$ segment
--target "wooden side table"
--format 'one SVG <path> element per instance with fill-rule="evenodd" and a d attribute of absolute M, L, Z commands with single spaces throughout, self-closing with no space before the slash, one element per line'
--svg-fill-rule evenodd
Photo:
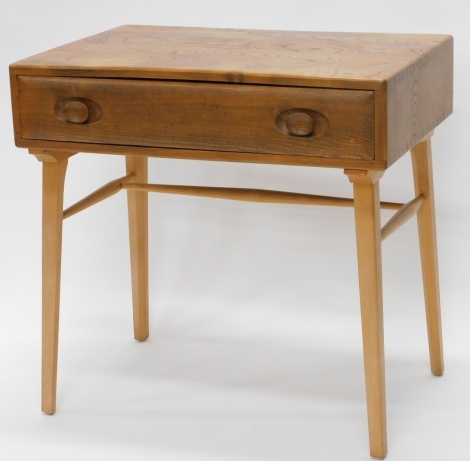
<path fill-rule="evenodd" d="M 368 417 L 371 456 L 381 459 L 386 456 L 386 429 L 381 266 L 381 241 L 416 213 L 418 220 L 432 374 L 442 375 L 443 368 L 431 157 L 431 131 L 452 112 L 453 42 L 451 36 L 359 33 L 326 33 L 136 26 L 123 26 L 28 58 L 10 66 L 16 146 L 27 148 L 43 163 L 43 327 L 42 410 L 49 415 L 55 413 L 62 227 L 62 220 L 124 189 L 128 195 L 135 339 L 142 341 L 149 336 L 148 306 L 147 193 L 151 191 L 262 202 L 349 206 L 355 210 Z M 263 190 L 148 184 L 147 158 L 158 157 L 342 168 L 353 185 L 354 199 L 339 198 Z M 127 175 L 110 182 L 63 212 L 63 190 L 68 157 L 80 152 L 125 155 Z M 416 197 L 406 204 L 379 202 L 379 181 L 386 169 L 411 149 Z M 380 207 L 399 211 L 381 228 Z"/>

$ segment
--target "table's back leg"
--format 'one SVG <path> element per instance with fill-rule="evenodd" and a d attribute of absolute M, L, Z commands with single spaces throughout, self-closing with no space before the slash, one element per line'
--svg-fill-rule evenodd
<path fill-rule="evenodd" d="M 444 369 L 440 312 L 440 303 L 437 254 L 434 202 L 431 143 L 431 138 L 427 139 L 417 144 L 411 151 L 416 195 L 422 194 L 425 199 L 417 214 L 422 268 L 429 346 L 431 367 L 432 374 L 439 376 L 443 374 Z"/>
<path fill-rule="evenodd" d="M 148 192 L 127 190 L 128 202 L 129 229 L 132 287 L 134 334 L 136 340 L 143 341 L 147 339 L 149 335 L 149 306 L 148 283 Z M 132 182 L 144 183 L 148 183 L 148 159 L 145 157 L 134 157 L 126 156 L 126 166 L 127 174 L 134 173 L 135 176 Z"/>
<path fill-rule="evenodd" d="M 379 459 L 385 458 L 387 451 L 385 386 L 382 288 L 381 237 L 379 186 L 379 180 L 383 172 L 345 170 L 354 186 L 354 201 L 359 278 L 363 342 L 368 418 L 369 431 L 370 453 L 372 457 Z"/>

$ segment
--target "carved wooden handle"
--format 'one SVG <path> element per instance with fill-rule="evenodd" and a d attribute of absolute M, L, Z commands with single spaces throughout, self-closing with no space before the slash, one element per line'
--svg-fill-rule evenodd
<path fill-rule="evenodd" d="M 72 123 L 84 123 L 88 119 L 89 115 L 88 107 L 83 102 L 79 101 L 70 101 L 64 105 L 62 110 L 66 121 Z"/>
<path fill-rule="evenodd" d="M 314 129 L 314 122 L 312 118 L 309 114 L 302 112 L 293 112 L 286 117 L 285 121 L 287 129 L 291 135 L 298 136 L 307 136 L 311 135 Z"/>
<path fill-rule="evenodd" d="M 96 121 L 100 119 L 102 114 L 101 107 L 94 101 L 84 98 L 80 98 L 68 98 L 60 100 L 56 105 L 55 112 L 59 119 L 65 122 L 76 124 L 88 124 Z"/>
<path fill-rule="evenodd" d="M 316 137 L 320 136 L 326 132 L 329 126 L 329 123 L 326 117 L 322 114 L 320 112 L 308 109 L 302 109 L 289 109 L 282 112 L 277 116 L 276 121 L 277 128 L 282 132 L 288 135 L 296 137 Z"/>

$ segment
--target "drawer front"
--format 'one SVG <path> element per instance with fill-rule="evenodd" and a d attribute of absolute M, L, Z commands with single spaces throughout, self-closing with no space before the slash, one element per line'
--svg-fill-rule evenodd
<path fill-rule="evenodd" d="M 38 77 L 18 76 L 18 90 L 21 138 L 28 140 L 43 140 L 128 146 L 156 147 L 306 156 L 374 160 L 374 95 L 372 91 L 209 83 L 171 82 L 165 81 L 86 78 Z"/>

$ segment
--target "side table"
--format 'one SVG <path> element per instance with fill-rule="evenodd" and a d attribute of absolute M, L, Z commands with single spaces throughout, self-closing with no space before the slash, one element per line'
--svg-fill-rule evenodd
<path fill-rule="evenodd" d="M 261 202 L 343 206 L 353 206 L 355 214 L 370 450 L 371 456 L 382 460 L 387 453 L 382 298 L 381 241 L 417 213 L 432 374 L 442 375 L 443 367 L 431 154 L 431 133 L 452 111 L 453 74 L 453 39 L 446 35 L 300 32 L 139 26 L 122 26 L 11 64 L 10 73 L 16 146 L 26 148 L 43 163 L 43 287 L 42 408 L 46 415 L 56 412 L 56 390 L 62 230 L 62 220 L 124 189 L 128 196 L 133 305 L 134 337 L 141 342 L 149 336 L 148 303 L 148 191 Z M 251 189 L 149 184 L 147 174 L 148 157 L 155 157 L 342 168 L 353 185 L 354 199 Z M 68 158 L 79 152 L 125 155 L 126 175 L 111 182 L 63 211 L 63 191 Z M 379 201 L 379 182 L 386 169 L 411 149 L 416 196 L 406 204 Z M 398 211 L 382 228 L 380 221 L 380 207 Z"/>

